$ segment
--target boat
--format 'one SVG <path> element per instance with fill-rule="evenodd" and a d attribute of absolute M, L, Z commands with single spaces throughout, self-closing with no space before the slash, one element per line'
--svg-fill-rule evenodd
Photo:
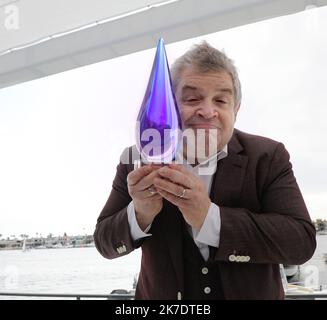
<path fill-rule="evenodd" d="M 25 252 L 26 250 L 26 239 L 23 240 L 22 251 Z"/>
<path fill-rule="evenodd" d="M 60 242 L 56 244 L 51 247 L 57 249 L 59 248 L 63 248 L 62 242 L 61 244 Z"/>
<path fill-rule="evenodd" d="M 22 252 L 26 252 L 26 251 L 30 250 L 30 248 L 26 246 L 26 238 L 24 238 L 22 246 Z"/>
<path fill-rule="evenodd" d="M 297 265 L 284 265 L 284 271 L 287 278 L 290 278 L 294 276 L 299 273 L 299 266 Z"/>

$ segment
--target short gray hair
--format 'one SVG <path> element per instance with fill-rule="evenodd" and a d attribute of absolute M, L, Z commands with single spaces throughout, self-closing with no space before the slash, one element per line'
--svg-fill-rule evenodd
<path fill-rule="evenodd" d="M 180 80 L 180 76 L 185 69 L 191 67 L 195 67 L 200 72 L 208 72 L 212 71 L 217 72 L 226 71 L 231 77 L 234 89 L 234 94 L 236 105 L 241 102 L 242 97 L 241 86 L 236 67 L 235 66 L 233 60 L 227 57 L 225 53 L 209 45 L 205 40 L 199 44 L 195 45 L 189 50 L 174 62 L 171 67 L 171 74 L 173 87 L 176 93 L 176 89 Z"/>

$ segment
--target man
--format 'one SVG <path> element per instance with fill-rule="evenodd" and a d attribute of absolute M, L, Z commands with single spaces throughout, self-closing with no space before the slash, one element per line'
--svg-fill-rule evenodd
<path fill-rule="evenodd" d="M 172 81 L 182 120 L 184 130 L 205 130 L 206 147 L 210 146 L 210 129 L 216 132 L 216 152 L 201 159 L 196 151 L 196 163 L 187 163 L 187 153 L 191 148 L 183 148 L 184 163 L 165 166 L 146 165 L 134 170 L 132 164 L 119 163 L 110 196 L 99 217 L 94 235 L 96 247 L 103 256 L 110 259 L 122 256 L 141 246 L 142 250 L 141 268 L 136 291 L 136 299 L 284 299 L 284 294 L 278 264 L 302 264 L 312 257 L 316 246 L 315 232 L 292 170 L 288 153 L 282 144 L 269 139 L 244 133 L 233 128 L 241 101 L 241 87 L 234 64 L 225 54 L 204 43 L 196 46 L 177 60 L 172 68 Z M 133 149 L 128 149 L 127 154 Z"/>

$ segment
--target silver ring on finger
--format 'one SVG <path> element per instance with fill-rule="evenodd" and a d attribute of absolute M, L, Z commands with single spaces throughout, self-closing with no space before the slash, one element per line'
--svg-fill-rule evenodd
<path fill-rule="evenodd" d="M 148 190 L 149 191 L 151 195 L 153 195 L 157 193 L 157 191 L 153 185 L 149 187 Z"/>
<path fill-rule="evenodd" d="M 184 198 L 185 197 L 186 189 L 184 188 L 181 194 L 176 197 L 180 197 L 178 198 Z"/>

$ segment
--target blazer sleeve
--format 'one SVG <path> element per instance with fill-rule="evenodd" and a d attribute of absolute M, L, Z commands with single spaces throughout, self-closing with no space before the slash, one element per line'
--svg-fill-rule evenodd
<path fill-rule="evenodd" d="M 135 242 L 132 239 L 128 222 L 127 207 L 132 200 L 128 192 L 127 183 L 127 173 L 128 175 L 127 165 L 120 162 L 117 168 L 116 175 L 114 179 L 111 192 L 109 197 L 97 220 L 97 222 L 94 234 L 94 240 L 97 250 L 106 258 L 111 259 L 126 255 L 141 245 L 142 240 Z"/>
<path fill-rule="evenodd" d="M 230 256 L 235 255 L 247 256 L 250 263 L 264 263 L 297 265 L 302 264 L 311 258 L 316 248 L 316 230 L 312 223 L 304 201 L 293 173 L 292 166 L 289 160 L 289 155 L 283 144 L 279 143 L 276 147 L 275 151 L 272 156 L 269 167 L 261 192 L 260 201 L 262 210 L 259 212 L 253 212 L 245 208 L 220 207 L 221 219 L 221 224 L 220 243 L 216 255 L 216 260 L 231 261 Z"/>

